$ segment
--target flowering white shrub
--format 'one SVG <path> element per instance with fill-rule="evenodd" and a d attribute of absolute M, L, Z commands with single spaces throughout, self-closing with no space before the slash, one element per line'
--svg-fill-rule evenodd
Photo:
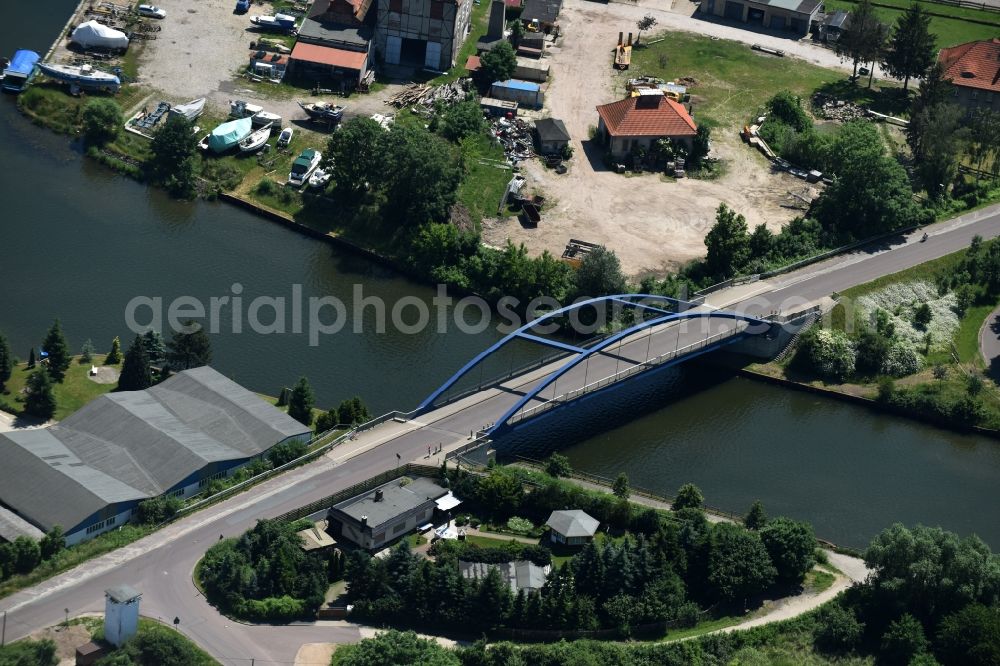
<path fill-rule="evenodd" d="M 829 329 L 819 329 L 812 335 L 806 338 L 808 357 L 813 368 L 819 375 L 827 379 L 842 381 L 853 374 L 855 370 L 856 352 L 853 343 L 843 332 Z"/>
<path fill-rule="evenodd" d="M 910 342 L 901 339 L 895 341 L 890 347 L 886 358 L 883 363 L 882 372 L 887 375 L 900 377 L 918 372 L 922 366 L 922 359 Z"/>
<path fill-rule="evenodd" d="M 890 322 L 895 326 L 895 334 L 899 339 L 910 343 L 913 348 L 923 349 L 926 335 L 931 334 L 930 351 L 947 350 L 960 324 L 960 319 L 954 310 L 958 301 L 953 291 L 941 296 L 933 284 L 926 281 L 914 281 L 903 283 L 897 283 L 858 298 L 856 304 L 866 317 L 871 317 L 880 308 L 888 313 Z M 915 310 L 924 302 L 929 306 L 932 316 L 927 328 L 918 328 L 913 324 Z"/>

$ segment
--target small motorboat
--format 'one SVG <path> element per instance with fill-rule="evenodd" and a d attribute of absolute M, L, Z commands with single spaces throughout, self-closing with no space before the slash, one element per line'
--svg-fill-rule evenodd
<path fill-rule="evenodd" d="M 240 153 L 247 154 L 255 152 L 263 147 L 269 139 L 272 125 L 268 124 L 253 132 L 239 142 L 239 149 Z"/>
<path fill-rule="evenodd" d="M 298 102 L 299 106 L 306 112 L 310 119 L 325 122 L 339 122 L 342 118 L 344 110 L 341 106 L 323 102 Z"/>
<path fill-rule="evenodd" d="M 314 149 L 306 149 L 299 155 L 293 163 L 288 180 L 288 184 L 299 187 L 306 183 L 319 164 L 322 159 L 322 154 L 318 151 Z"/>
<path fill-rule="evenodd" d="M 184 104 L 180 104 L 172 106 L 169 111 L 171 115 L 184 117 L 186 120 L 192 121 L 202 114 L 207 99 L 203 97 L 188 102 Z"/>
<path fill-rule="evenodd" d="M 295 17 L 290 15 L 278 13 L 273 16 L 267 15 L 260 15 L 251 17 L 251 23 L 259 28 L 270 30 L 287 31 L 291 31 L 295 29 Z"/>
<path fill-rule="evenodd" d="M 323 188 L 328 184 L 331 178 L 332 174 L 321 168 L 317 168 L 310 177 L 308 183 L 311 188 Z"/>
<path fill-rule="evenodd" d="M 245 102 L 241 100 L 237 100 L 233 101 L 230 101 L 230 117 L 237 118 L 245 118 L 255 116 L 263 111 L 263 107 Z"/>
<path fill-rule="evenodd" d="M 252 122 L 254 126 L 271 125 L 276 128 L 280 128 L 282 123 L 282 118 L 280 115 L 263 110 L 252 116 Z"/>
<path fill-rule="evenodd" d="M 282 130 L 278 138 L 277 143 L 277 148 L 287 148 L 291 141 L 294 135 L 294 130 L 290 127 L 289 127 Z"/>

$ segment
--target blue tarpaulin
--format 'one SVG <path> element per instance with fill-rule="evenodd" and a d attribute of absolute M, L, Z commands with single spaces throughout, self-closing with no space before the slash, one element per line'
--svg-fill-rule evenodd
<path fill-rule="evenodd" d="M 251 132 L 252 128 L 252 119 L 248 117 L 221 124 L 213 130 L 209 139 L 209 146 L 212 151 L 217 152 L 222 152 L 234 146 Z"/>
<path fill-rule="evenodd" d="M 15 52 L 7 68 L 6 73 L 15 73 L 22 74 L 26 76 L 31 73 L 39 59 L 39 54 L 33 51 L 21 49 Z"/>

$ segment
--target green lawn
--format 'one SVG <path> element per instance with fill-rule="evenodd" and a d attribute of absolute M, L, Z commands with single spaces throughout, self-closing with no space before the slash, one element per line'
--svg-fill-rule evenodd
<path fill-rule="evenodd" d="M 676 641 L 688 639 L 735 625 L 747 618 L 744 616 L 725 616 L 723 617 L 704 620 L 700 622 L 694 627 L 684 629 L 670 630 L 662 640 L 667 641 Z"/>
<path fill-rule="evenodd" d="M 920 2 L 923 8 L 937 14 L 944 14 L 955 18 L 945 18 L 932 15 L 930 27 L 931 32 L 937 35 L 937 47 L 941 48 L 976 40 L 989 39 L 1000 35 L 1000 13 L 956 7 L 930 2 Z M 881 5 L 890 5 L 901 8 L 899 10 L 882 7 L 875 7 L 875 12 L 883 22 L 894 25 L 897 19 L 910 4 L 910 0 L 875 0 Z M 852 10 L 857 4 L 846 0 L 826 0 L 825 5 L 829 10 Z M 999 26 L 980 25 L 963 19 L 971 19 L 990 22 Z"/>
<path fill-rule="evenodd" d="M 99 384 L 89 379 L 90 364 L 80 364 L 75 356 L 62 383 L 55 385 L 57 408 L 54 418 L 59 421 L 77 410 L 95 398 L 116 389 L 117 384 Z M 0 396 L 0 404 L 6 412 L 20 413 L 24 405 L 18 400 L 32 371 L 27 369 L 26 364 L 22 363 L 15 367 L 11 377 Z M 95 355 L 92 364 L 102 366 L 104 355 Z"/>
<path fill-rule="evenodd" d="M 785 89 L 808 99 L 813 91 L 822 86 L 847 77 L 843 73 L 819 67 L 794 58 L 779 58 L 753 51 L 746 44 L 727 40 L 714 40 L 707 37 L 685 32 L 666 32 L 656 36 L 665 38 L 661 42 L 634 50 L 629 75 L 651 75 L 670 80 L 692 76 L 698 83 L 689 87 L 695 120 L 710 126 L 741 127 L 758 108 L 778 91 Z"/>
<path fill-rule="evenodd" d="M 458 201 L 468 208 L 474 221 L 478 223 L 482 218 L 495 216 L 501 198 L 512 175 L 511 170 L 498 167 L 497 164 L 505 161 L 503 149 L 486 135 L 478 135 L 466 139 L 462 144 L 461 149 L 465 170 L 465 175 L 458 189 Z"/>

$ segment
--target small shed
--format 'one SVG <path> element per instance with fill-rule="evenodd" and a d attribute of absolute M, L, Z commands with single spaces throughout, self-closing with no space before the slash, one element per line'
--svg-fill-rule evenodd
<path fill-rule="evenodd" d="M 544 118 L 535 121 L 535 133 L 539 148 L 539 152 L 543 154 L 560 154 L 568 145 L 570 140 L 570 136 L 562 120 L 550 118 Z"/>
<path fill-rule="evenodd" d="M 514 79 L 503 81 L 494 82 L 491 87 L 490 96 L 494 98 L 518 102 L 519 105 L 531 108 L 541 108 L 544 103 L 544 96 L 538 83 Z"/>
<path fill-rule="evenodd" d="M 550 529 L 550 540 L 554 543 L 569 545 L 583 545 L 592 540 L 600 524 L 598 520 L 581 510 L 562 510 L 552 512 L 546 524 Z"/>
<path fill-rule="evenodd" d="M 525 57 L 517 57 L 516 62 L 516 67 L 513 75 L 518 79 L 543 83 L 548 80 L 549 72 L 549 66 L 547 62 L 541 59 L 537 59 Z"/>

